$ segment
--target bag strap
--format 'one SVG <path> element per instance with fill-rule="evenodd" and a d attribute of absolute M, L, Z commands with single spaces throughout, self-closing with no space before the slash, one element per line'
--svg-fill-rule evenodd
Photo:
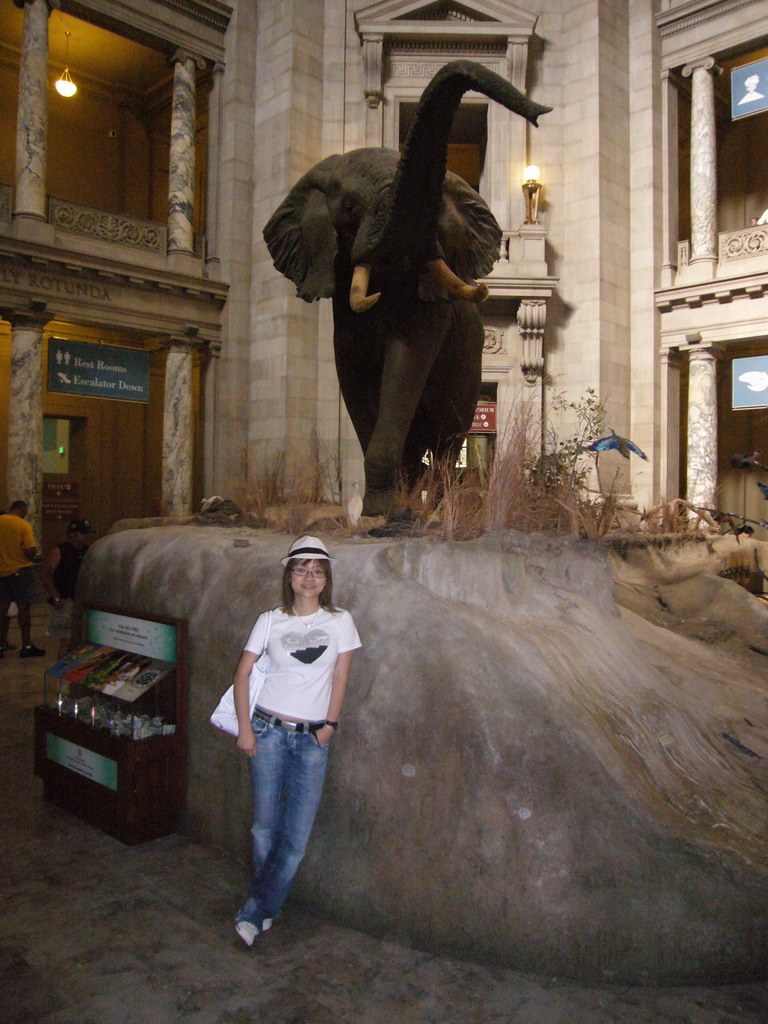
<path fill-rule="evenodd" d="M 267 653 L 267 646 L 271 630 L 272 622 L 272 610 L 268 610 L 266 614 L 267 614 L 267 620 L 265 636 L 261 653 L 260 657 Z"/>

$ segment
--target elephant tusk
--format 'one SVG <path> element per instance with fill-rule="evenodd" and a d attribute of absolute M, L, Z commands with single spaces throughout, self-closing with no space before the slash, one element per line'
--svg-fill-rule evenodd
<path fill-rule="evenodd" d="M 488 287 L 484 284 L 469 285 L 458 277 L 442 259 L 427 262 L 427 267 L 432 275 L 452 296 L 476 303 L 483 302 L 488 296 Z"/>
<path fill-rule="evenodd" d="M 369 265 L 362 264 L 355 267 L 350 290 L 350 305 L 353 311 L 360 313 L 365 312 L 377 302 L 381 293 L 375 293 L 369 296 L 367 293 L 371 269 Z"/>

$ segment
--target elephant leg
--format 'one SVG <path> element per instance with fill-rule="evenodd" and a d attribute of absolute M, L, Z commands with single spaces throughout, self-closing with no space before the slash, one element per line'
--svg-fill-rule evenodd
<path fill-rule="evenodd" d="M 401 336 L 390 339 L 384 361 L 379 402 L 379 412 L 374 430 L 365 454 L 365 471 L 366 485 L 363 513 L 369 515 L 389 514 L 394 505 L 397 474 L 401 466 L 406 439 L 418 407 L 427 378 L 439 346 L 440 335 L 436 332 L 438 341 L 431 350 L 429 346 L 414 346 Z"/>
<path fill-rule="evenodd" d="M 468 303 L 456 303 L 452 310 L 452 321 L 439 355 L 435 362 L 424 389 L 423 406 L 431 416 L 434 424 L 435 440 L 429 444 L 437 457 L 460 449 L 463 438 L 470 429 L 474 417 L 482 376 L 482 354 L 484 339 L 484 330 L 476 309 Z"/>

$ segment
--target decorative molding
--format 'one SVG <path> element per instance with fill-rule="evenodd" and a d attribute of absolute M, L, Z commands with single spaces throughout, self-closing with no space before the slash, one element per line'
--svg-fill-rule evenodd
<path fill-rule="evenodd" d="M 661 36 L 668 36 L 696 25 L 719 17 L 726 13 L 744 6 L 751 4 L 754 0 L 707 0 L 694 0 L 694 2 L 682 4 L 657 15 L 656 20 L 658 29 Z"/>
<path fill-rule="evenodd" d="M 483 355 L 497 355 L 505 353 L 504 337 L 505 331 L 499 327 L 484 325 L 484 334 Z"/>
<path fill-rule="evenodd" d="M 690 240 L 686 239 L 678 242 L 677 250 L 678 258 L 678 269 L 688 265 L 690 261 Z"/>
<path fill-rule="evenodd" d="M 167 230 L 164 225 L 156 222 L 143 220 L 90 207 L 50 196 L 49 201 L 49 223 L 55 228 L 64 232 L 82 237 L 157 253 L 165 254 Z"/>
<path fill-rule="evenodd" d="M 363 47 L 364 93 L 368 107 L 377 108 L 383 95 L 385 80 L 384 63 L 390 59 L 389 78 L 431 77 L 439 58 L 465 56 L 471 59 L 491 58 L 502 62 L 499 71 L 524 93 L 529 41 L 535 30 L 537 16 L 505 0 L 477 0 L 458 3 L 452 1 L 419 3 L 412 0 L 380 0 L 355 12 L 355 25 Z M 400 59 L 411 53 L 425 56 L 421 66 L 404 64 Z"/>
<path fill-rule="evenodd" d="M 546 319 L 546 301 L 542 299 L 522 299 L 517 312 L 517 321 L 523 345 L 523 355 L 521 361 L 521 370 L 528 384 L 534 384 L 542 377 L 544 365 L 543 354 L 543 338 Z"/>
<path fill-rule="evenodd" d="M 768 253 L 768 227 L 760 226 L 752 226 L 752 227 L 731 232 L 721 232 L 718 237 L 718 263 L 723 263 L 750 258 Z"/>
<path fill-rule="evenodd" d="M 684 78 L 691 77 L 694 71 L 701 69 L 712 72 L 713 76 L 719 76 L 722 72 L 722 67 L 716 64 L 714 57 L 707 55 L 688 62 L 682 69 L 682 75 Z"/>
<path fill-rule="evenodd" d="M 768 294 L 768 272 L 757 274 L 749 274 L 729 279 L 709 280 L 700 284 L 693 284 L 660 289 L 655 292 L 655 301 L 657 309 L 663 314 L 686 308 L 697 309 L 709 305 L 723 305 L 739 300 L 759 299 Z"/>
<path fill-rule="evenodd" d="M 188 61 L 192 61 L 197 69 L 201 71 L 205 69 L 206 65 L 205 59 L 197 54 L 181 48 L 179 48 L 170 55 L 168 62 L 171 67 L 180 62 L 185 63 Z"/>
<path fill-rule="evenodd" d="M 221 33 L 226 32 L 233 11 L 229 4 L 208 1 L 194 0 L 156 0 L 158 6 L 164 6 L 175 12 L 177 11 L 187 15 L 197 21 L 209 24 Z"/>
<path fill-rule="evenodd" d="M 382 73 L 383 53 L 383 36 L 379 34 L 373 34 L 363 38 L 364 94 L 368 108 L 376 109 L 383 98 L 383 77 Z"/>

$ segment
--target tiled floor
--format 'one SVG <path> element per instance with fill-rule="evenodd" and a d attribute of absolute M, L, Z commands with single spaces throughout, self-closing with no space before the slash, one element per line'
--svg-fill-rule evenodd
<path fill-rule="evenodd" d="M 32 774 L 32 708 L 42 697 L 42 667 L 55 658 L 20 661 L 12 651 L 0 663 L 0 878 L 0 1024 L 265 1024 L 595 1024 L 768 1024 L 768 984 L 686 989 L 598 988 L 439 958 L 335 926 L 290 905 L 276 926 L 247 950 L 236 937 L 231 919 L 244 881 L 243 867 L 181 836 L 129 849 L 42 800 L 40 781 Z M 34 642 L 53 651 L 53 642 L 44 640 L 45 608 L 35 614 Z"/>

